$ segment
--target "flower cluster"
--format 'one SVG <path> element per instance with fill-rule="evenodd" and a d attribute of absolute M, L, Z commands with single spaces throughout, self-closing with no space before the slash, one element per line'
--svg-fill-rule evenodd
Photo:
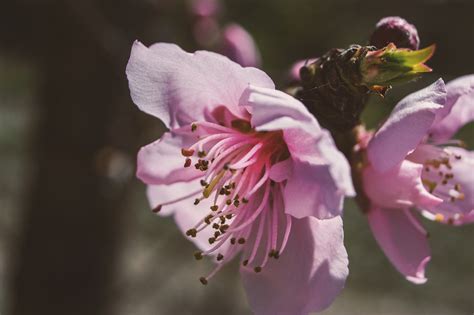
<path fill-rule="evenodd" d="M 374 236 L 391 262 L 409 280 L 417 284 L 426 282 L 425 267 L 431 258 L 426 232 L 419 221 L 419 215 L 444 224 L 456 226 L 474 222 L 474 153 L 464 149 L 462 141 L 451 139 L 458 129 L 474 119 L 474 75 L 463 77 L 446 84 L 440 79 L 431 85 L 404 98 L 377 131 L 366 131 L 359 119 L 368 93 L 385 94 L 392 84 L 408 81 L 431 69 L 424 64 L 433 55 L 434 45 L 418 51 L 419 38 L 413 26 L 394 17 L 379 22 L 380 32 L 373 33 L 378 43 L 385 41 L 384 33 L 411 47 L 398 48 L 391 42 L 384 47 L 351 46 L 348 50 L 334 50 L 322 57 L 298 63 L 292 68 L 293 95 L 276 90 L 273 82 L 263 71 L 246 66 L 243 56 L 238 63 L 218 54 L 206 51 L 189 53 L 172 44 L 160 43 L 147 47 L 137 41 L 133 46 L 126 72 L 133 101 L 143 111 L 160 119 L 169 130 L 156 141 L 143 147 L 138 154 L 137 177 L 145 183 L 152 211 L 160 216 L 172 216 L 183 234 L 200 249 L 193 256 L 198 260 L 208 257 L 216 263 L 214 269 L 199 279 L 204 286 L 231 260 L 240 259 L 240 272 L 250 305 L 256 314 L 304 315 L 327 308 L 343 288 L 348 272 L 348 258 L 343 242 L 342 210 L 344 198 L 355 196 L 367 217 Z M 197 16 L 206 17 L 216 13 L 215 1 L 203 1 L 195 8 Z M 229 38 L 249 38 L 236 25 L 229 30 Z M 236 40 L 232 44 L 242 48 Z"/>

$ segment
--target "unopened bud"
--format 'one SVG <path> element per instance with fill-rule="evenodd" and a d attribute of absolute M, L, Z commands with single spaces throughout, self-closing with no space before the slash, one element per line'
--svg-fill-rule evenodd
<path fill-rule="evenodd" d="M 370 39 L 370 44 L 380 49 L 391 43 L 395 44 L 398 48 L 406 48 L 416 50 L 419 48 L 420 41 L 416 27 L 400 17 L 386 17 L 382 19 L 376 24 L 376 28 Z"/>
<path fill-rule="evenodd" d="M 224 28 L 222 35 L 222 42 L 221 53 L 236 62 L 245 67 L 259 67 L 261 63 L 261 57 L 257 46 L 252 36 L 241 26 L 237 24 L 231 24 Z"/>

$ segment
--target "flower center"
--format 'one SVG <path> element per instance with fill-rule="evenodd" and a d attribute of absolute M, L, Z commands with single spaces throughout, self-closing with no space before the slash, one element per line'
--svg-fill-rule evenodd
<path fill-rule="evenodd" d="M 196 195 L 194 206 L 205 202 L 209 205 L 209 213 L 185 233 L 190 237 L 196 237 L 200 232 L 209 235 L 208 241 L 211 246 L 207 251 L 195 253 L 195 258 L 199 260 L 205 255 L 215 255 L 218 265 L 211 274 L 200 279 L 204 285 L 221 268 L 224 263 L 232 259 L 238 252 L 243 251 L 245 256 L 242 264 L 259 273 L 270 258 L 278 259 L 285 247 L 291 228 L 291 218 L 284 213 L 282 195 L 282 183 L 274 183 L 269 177 L 271 165 L 289 158 L 289 153 L 281 131 L 267 132 L 256 132 L 246 120 L 233 120 L 230 127 L 208 122 L 193 123 L 189 127 L 197 136 L 197 141 L 188 148 L 183 148 L 181 152 L 185 159 L 184 167 L 193 167 L 202 172 L 203 176 L 200 182 L 202 188 Z M 285 229 L 279 231 L 281 224 Z M 264 249 L 265 255 L 258 249 Z M 208 233 L 212 228 L 213 234 Z"/>
<path fill-rule="evenodd" d="M 464 199 L 465 196 L 461 184 L 457 182 L 456 177 L 452 170 L 453 166 L 452 165 L 460 160 L 461 156 L 455 154 L 448 149 L 440 146 L 430 145 L 421 145 L 417 150 L 416 155 L 424 156 L 425 159 L 423 164 L 424 168 L 422 172 L 422 181 L 427 190 L 432 194 L 439 198 L 444 200 L 448 205 L 443 206 L 448 206 Z M 444 221 L 445 217 L 441 214 L 437 214 L 436 221 Z"/>

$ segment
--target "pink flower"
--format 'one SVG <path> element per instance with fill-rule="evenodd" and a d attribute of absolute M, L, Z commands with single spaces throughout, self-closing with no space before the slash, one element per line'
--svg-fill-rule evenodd
<path fill-rule="evenodd" d="M 228 57 L 234 61 L 245 67 L 261 67 L 261 55 L 255 42 L 251 35 L 241 26 L 235 23 L 227 26 L 222 30 L 221 49 L 221 53 Z"/>
<path fill-rule="evenodd" d="M 137 41 L 133 46 L 127 70 L 132 99 L 140 109 L 162 120 L 170 130 L 157 141 L 142 148 L 139 153 L 137 176 L 148 185 L 148 195 L 153 211 L 163 215 L 173 215 L 178 226 L 201 250 L 194 257 L 213 256 L 217 267 L 207 276 L 200 279 L 205 284 L 223 266 L 237 255 L 241 256 L 241 274 L 252 309 L 258 314 L 304 314 L 326 308 L 343 287 L 347 273 L 347 256 L 343 243 L 342 221 L 340 217 L 344 195 L 354 195 L 348 163 L 334 145 L 329 133 L 321 128 L 315 119 L 300 102 L 285 93 L 275 90 L 273 82 L 264 72 L 254 68 L 245 68 L 218 54 L 202 51 L 192 54 L 185 52 L 175 45 L 159 43 L 147 48 Z"/>
<path fill-rule="evenodd" d="M 363 171 L 362 175 L 364 190 L 370 201 L 370 208 L 367 213 L 370 225 L 375 237 L 387 256 L 397 269 L 409 280 L 415 283 L 423 283 L 427 280 L 424 275 L 425 266 L 430 261 L 430 252 L 426 232 L 410 209 L 415 208 L 427 217 L 440 222 L 458 225 L 473 221 L 474 197 L 474 180 L 472 173 L 474 162 L 474 153 L 454 146 L 458 141 L 449 139 L 461 126 L 474 118 L 474 76 L 467 76 L 454 81 L 445 86 L 441 79 L 430 86 L 410 95 L 397 104 L 387 121 L 383 125 L 368 141 L 364 140 L 361 146 L 366 148 L 368 162 Z M 362 137 L 367 139 L 367 134 Z"/>

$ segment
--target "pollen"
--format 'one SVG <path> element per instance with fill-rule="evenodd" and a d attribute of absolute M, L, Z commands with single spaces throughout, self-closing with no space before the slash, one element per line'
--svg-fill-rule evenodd
<path fill-rule="evenodd" d="M 435 218 L 435 221 L 439 222 L 443 222 L 445 218 L 444 215 L 443 215 L 439 213 L 437 215 L 436 213 L 434 220 Z"/>

